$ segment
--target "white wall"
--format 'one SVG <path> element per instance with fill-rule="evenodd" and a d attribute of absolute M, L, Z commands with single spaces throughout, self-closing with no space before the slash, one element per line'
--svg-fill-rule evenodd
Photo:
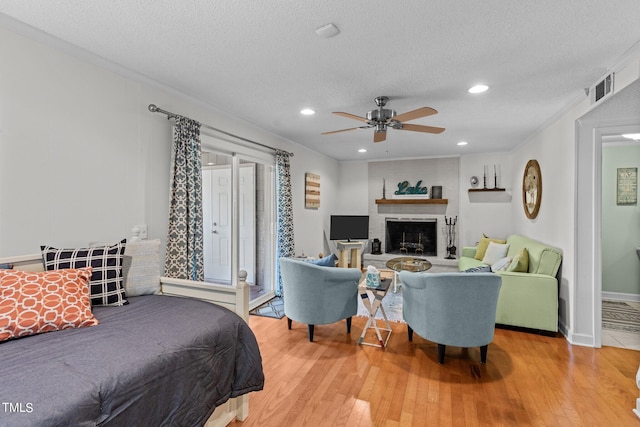
<path fill-rule="evenodd" d="M 336 208 L 333 214 L 344 215 L 367 215 L 368 193 L 369 184 L 368 179 L 368 161 L 345 161 L 339 163 L 339 190 L 336 195 Z"/>
<path fill-rule="evenodd" d="M 512 178 L 513 172 L 509 153 L 493 153 L 495 154 L 468 155 L 460 157 L 460 189 L 459 238 L 461 246 L 474 246 L 484 234 L 490 237 L 505 238 L 512 233 L 512 215 L 510 198 L 517 201 L 520 197 L 519 187 L 512 187 Z M 488 166 L 487 189 L 495 186 L 493 168 L 495 164 L 498 177 L 498 188 L 505 188 L 505 194 L 495 193 L 469 194 L 470 178 L 475 175 L 479 180 L 478 188 L 482 188 L 484 184 L 484 166 Z"/>
<path fill-rule="evenodd" d="M 581 138 L 576 130 L 576 124 L 583 120 L 590 121 L 590 117 L 610 103 L 614 96 L 593 109 L 587 97 L 579 102 L 512 152 L 512 167 L 514 171 L 512 187 L 521 186 L 522 172 L 528 160 L 535 159 L 541 165 L 542 181 L 542 202 L 538 218 L 530 220 L 524 215 L 520 199 L 516 197 L 511 201 L 513 232 L 529 236 L 563 250 L 559 302 L 559 316 L 560 328 L 572 344 L 594 345 L 596 311 L 593 295 L 593 234 L 595 225 L 593 200 L 594 178 L 593 124 L 584 130 L 585 137 Z M 617 82 L 617 92 L 631 81 L 634 73 L 625 69 L 619 74 L 625 78 Z M 615 115 L 622 120 L 638 114 L 635 110 L 627 108 L 626 112 L 616 111 Z"/>
<path fill-rule="evenodd" d="M 370 216 L 369 230 L 371 238 L 379 238 L 384 252 L 386 245 L 385 231 L 387 218 L 435 219 L 437 223 L 437 254 L 439 258 L 444 258 L 447 254 L 446 250 L 445 217 L 452 218 L 459 216 L 459 193 L 458 189 L 459 163 L 459 157 L 449 157 L 447 158 L 434 158 L 370 162 L 368 169 L 368 182 L 369 192 L 367 212 Z M 447 204 L 427 204 L 417 205 L 395 204 L 376 204 L 376 199 L 382 198 L 382 191 L 383 179 L 384 179 L 386 199 L 392 199 L 400 183 L 407 181 L 411 187 L 421 183 L 420 187 L 426 187 L 430 198 L 433 186 L 442 186 L 442 198 L 447 200 Z M 455 245 L 460 246 L 456 241 Z"/>
<path fill-rule="evenodd" d="M 153 103 L 166 110 L 185 115 L 232 133 L 292 152 L 292 176 L 296 246 L 315 251 L 322 249 L 322 232 L 320 228 L 307 226 L 323 218 L 332 207 L 332 195 L 337 189 L 338 166 L 336 161 L 261 130 L 239 119 L 232 118 L 208 106 L 111 65 L 106 69 L 103 61 L 99 64 L 89 55 L 66 45 L 66 53 L 50 45 L 46 36 L 30 35 L 40 42 L 0 27 L 0 203 L 0 257 L 37 253 L 40 245 L 69 246 L 85 245 L 92 241 L 112 242 L 129 236 L 133 225 L 147 224 L 149 237 L 165 240 L 167 228 L 171 123 L 164 115 L 149 113 L 147 106 Z M 304 210 L 304 172 L 318 173 L 322 178 L 323 203 L 319 211 Z"/>
<path fill-rule="evenodd" d="M 480 177 L 480 187 L 482 187 L 483 167 L 497 165 L 499 178 L 498 185 L 506 188 L 506 193 L 519 200 L 520 196 L 519 190 L 521 183 L 513 192 L 511 157 L 510 153 L 494 153 L 490 154 L 461 156 L 458 160 L 458 174 L 447 179 L 437 175 L 428 178 L 449 181 L 443 190 L 443 197 L 450 199 L 446 212 L 447 216 L 458 215 L 458 246 L 473 246 L 480 238 L 483 233 L 494 236 L 508 236 L 512 231 L 511 217 L 512 213 L 510 202 L 498 201 L 471 202 L 468 193 L 470 177 L 474 175 Z M 377 210 L 374 200 L 382 197 L 382 176 L 387 178 L 387 198 L 391 197 L 395 184 L 393 180 L 401 177 L 402 173 L 395 173 L 394 161 L 371 162 L 371 168 L 375 173 L 368 173 L 368 162 L 340 162 L 340 179 L 336 213 L 351 214 L 366 214 Z M 438 163 L 439 159 L 418 159 L 412 162 L 428 164 L 428 162 Z M 493 187 L 493 175 L 488 180 L 488 187 Z M 428 181 L 427 186 L 439 185 L 442 183 Z M 445 164 L 449 159 L 442 159 Z M 364 192 L 362 188 L 369 188 Z"/>
<path fill-rule="evenodd" d="M 511 185 L 514 188 L 521 188 L 524 168 L 529 160 L 534 159 L 538 161 L 541 169 L 542 193 L 541 205 L 537 218 L 528 220 L 523 209 L 520 194 L 511 201 L 513 233 L 528 236 L 547 244 L 560 248 L 563 252 L 560 287 L 559 314 L 560 329 L 566 333 L 573 327 L 571 320 L 573 291 L 575 284 L 574 272 L 575 266 L 575 172 L 575 120 L 588 109 L 588 99 L 585 100 L 535 135 L 513 152 L 511 161 L 514 172 Z"/>
<path fill-rule="evenodd" d="M 338 162 L 302 147 L 293 150 L 296 156 L 291 159 L 292 194 L 294 207 L 295 251 L 297 255 L 316 256 L 320 253 L 328 255 L 329 252 L 325 244 L 324 229 L 328 233 L 329 216 L 336 210 L 336 197 L 339 185 L 339 169 Z M 307 172 L 316 174 L 320 176 L 320 207 L 316 209 L 305 209 L 305 176 Z"/>

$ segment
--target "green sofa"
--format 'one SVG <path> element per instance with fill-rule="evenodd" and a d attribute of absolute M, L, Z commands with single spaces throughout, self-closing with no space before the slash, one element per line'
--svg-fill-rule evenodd
<path fill-rule="evenodd" d="M 562 251 L 532 239 L 518 235 L 510 235 L 507 240 L 509 247 L 507 256 L 513 257 L 523 248 L 527 249 L 529 256 L 528 272 L 510 272 L 502 271 L 498 272 L 502 278 L 502 286 L 499 296 L 496 317 L 496 323 L 506 325 L 535 329 L 543 331 L 558 332 L 558 283 L 557 276 L 562 259 Z M 460 271 L 485 265 L 482 261 L 475 259 L 476 247 L 463 247 L 458 266 Z"/>

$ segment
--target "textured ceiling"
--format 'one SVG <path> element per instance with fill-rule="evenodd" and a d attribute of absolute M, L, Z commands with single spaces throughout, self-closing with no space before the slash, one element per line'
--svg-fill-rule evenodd
<path fill-rule="evenodd" d="M 270 0 L 266 1 L 69 0 L 0 0 L 0 12 L 80 48 L 177 90 L 278 135 L 340 160 L 400 158 L 506 151 L 523 142 L 561 110 L 585 96 L 584 91 L 640 41 L 640 4 L 638 0 L 448 1 L 407 0 L 402 2 L 325 0 L 321 1 Z M 359 122 L 330 114 L 336 110 L 363 116 L 375 107 L 374 96 L 390 96 L 388 107 L 400 113 L 428 105 L 440 113 L 410 123 L 446 127 L 445 133 L 435 135 L 389 129 L 386 142 L 374 144 L 372 129 L 321 136 L 321 132 L 359 126 Z M 342 32 L 327 40 L 316 35 L 314 29 L 333 22 Z M 467 88 L 479 81 L 490 85 L 490 91 L 481 95 L 468 95 Z M 298 114 L 303 107 L 315 108 L 317 114 L 309 117 Z M 465 148 L 456 145 L 461 139 L 470 142 Z M 364 154 L 356 152 L 360 147 L 370 150 Z"/>

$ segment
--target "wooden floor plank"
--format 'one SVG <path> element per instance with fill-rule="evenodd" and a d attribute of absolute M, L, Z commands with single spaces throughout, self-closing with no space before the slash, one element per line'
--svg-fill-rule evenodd
<path fill-rule="evenodd" d="M 479 349 L 447 348 L 444 366 L 437 363 L 437 345 L 414 335 L 414 342 L 408 342 L 405 324 L 392 322 L 392 335 L 385 349 L 358 345 L 357 340 L 365 324 L 366 318 L 354 317 L 351 334 L 346 334 L 344 322 L 316 327 L 314 342 L 308 342 L 306 325 L 294 324 L 294 330 L 287 330 L 286 320 L 251 316 L 249 323 L 256 335 L 261 350 L 266 380 L 264 390 L 250 394 L 250 415 L 244 422 L 234 421 L 231 426 L 422 426 L 428 425 L 453 426 L 569 426 L 602 425 L 637 426 L 639 421 L 632 412 L 638 392 L 634 381 L 640 359 L 640 352 L 609 347 L 598 349 L 570 345 L 563 336 L 550 337 L 497 328 L 493 344 L 489 345 L 487 365 L 479 365 Z"/>

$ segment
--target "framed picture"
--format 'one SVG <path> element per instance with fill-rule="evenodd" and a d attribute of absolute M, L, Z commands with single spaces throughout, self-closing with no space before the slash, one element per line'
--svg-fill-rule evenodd
<path fill-rule="evenodd" d="M 320 207 L 320 176 L 315 174 L 309 173 L 305 173 L 305 208 L 316 209 Z"/>
<path fill-rule="evenodd" d="M 525 215 L 530 219 L 535 219 L 537 216 L 540 209 L 542 194 L 542 182 L 540 166 L 536 160 L 529 160 L 524 170 L 522 185 L 522 199 Z"/>
<path fill-rule="evenodd" d="M 637 168 L 617 168 L 617 184 L 616 201 L 617 205 L 637 205 Z"/>

